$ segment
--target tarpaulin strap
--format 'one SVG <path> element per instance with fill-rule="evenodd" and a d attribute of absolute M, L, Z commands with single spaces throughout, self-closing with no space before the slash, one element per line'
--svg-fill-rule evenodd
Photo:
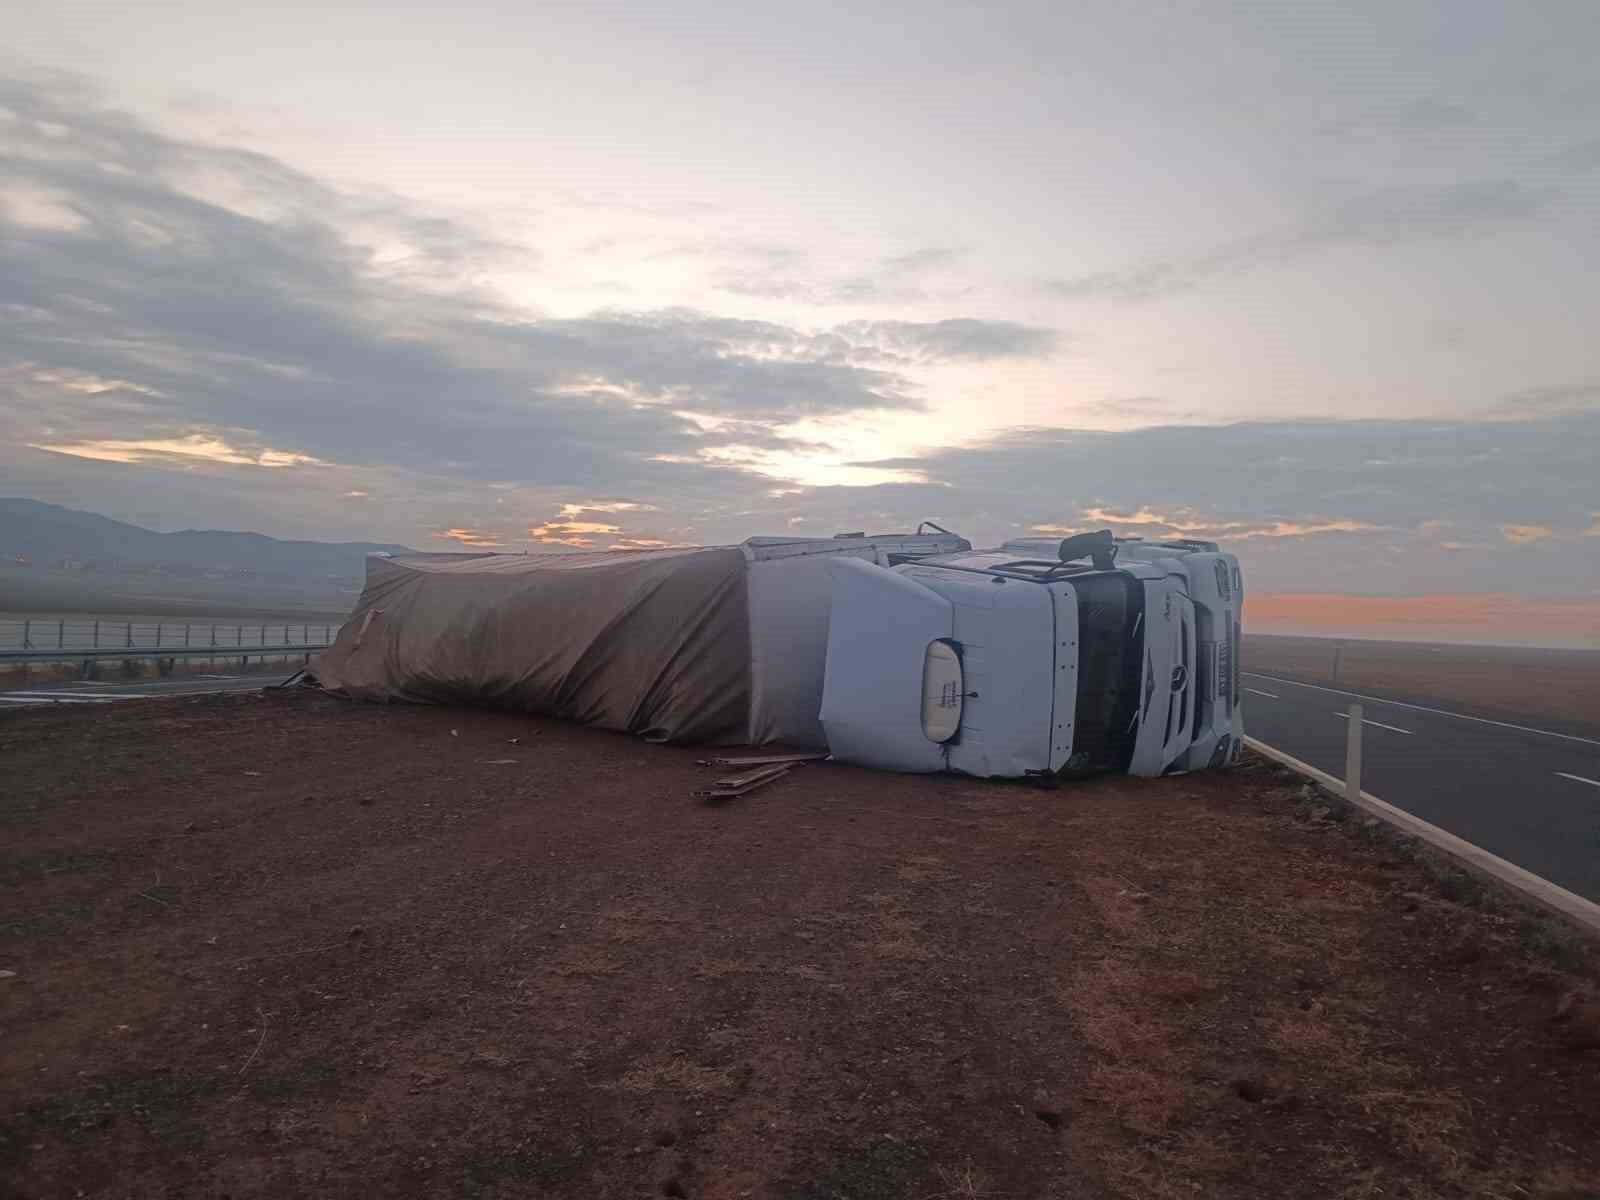
<path fill-rule="evenodd" d="M 366 634 L 373 620 L 381 614 L 383 610 L 373 609 L 366 613 L 355 639 L 353 649 L 359 649 Z"/>

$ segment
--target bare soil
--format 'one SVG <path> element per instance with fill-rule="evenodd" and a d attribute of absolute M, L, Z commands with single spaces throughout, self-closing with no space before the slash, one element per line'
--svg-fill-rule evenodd
<path fill-rule="evenodd" d="M 1152 782 L 1109 777 L 1058 791 L 815 765 L 745 798 L 713 806 L 687 798 L 712 775 L 693 752 L 537 719 L 484 712 L 351 705 L 313 692 L 272 692 L 14 712 L 0 720 L 0 1195 L 26 1196 L 665 1196 L 856 1200 L 874 1197 L 1578 1197 L 1600 1195 L 1600 1022 L 1591 949 L 1257 760 L 1235 769 Z"/>
<path fill-rule="evenodd" d="M 1461 711 L 1518 722 L 1541 720 L 1568 731 L 1600 735 L 1600 651 L 1453 645 L 1267 635 L 1245 635 L 1242 661 L 1244 670 L 1389 697 L 1456 708 Z"/>

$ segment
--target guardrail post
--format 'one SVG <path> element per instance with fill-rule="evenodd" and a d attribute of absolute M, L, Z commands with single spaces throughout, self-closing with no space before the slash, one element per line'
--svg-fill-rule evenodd
<path fill-rule="evenodd" d="M 1346 756 L 1346 798 L 1354 803 L 1359 801 L 1361 794 L 1362 745 L 1363 707 L 1359 702 L 1349 705 Z"/>
<path fill-rule="evenodd" d="M 100 644 L 100 623 L 98 619 L 94 622 L 93 641 L 93 647 L 98 648 Z"/>
<path fill-rule="evenodd" d="M 58 649 L 64 648 L 64 632 L 65 622 L 62 618 L 58 623 Z"/>
<path fill-rule="evenodd" d="M 190 644 L 190 625 L 186 622 L 184 634 L 184 646 L 187 648 Z"/>
<path fill-rule="evenodd" d="M 22 643 L 23 649 L 32 649 L 31 638 L 31 620 L 25 619 L 23 630 L 23 639 Z"/>
<path fill-rule="evenodd" d="M 125 638 L 125 647 L 133 647 L 134 644 L 132 632 L 132 621 L 126 623 Z"/>
<path fill-rule="evenodd" d="M 1338 641 L 1335 646 L 1331 678 L 1331 685 L 1337 687 L 1339 679 L 1342 655 L 1344 647 L 1343 641 Z"/>

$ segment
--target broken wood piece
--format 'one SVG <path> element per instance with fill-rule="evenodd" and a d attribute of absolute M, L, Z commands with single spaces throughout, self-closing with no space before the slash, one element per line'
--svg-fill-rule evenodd
<path fill-rule="evenodd" d="M 707 800 L 731 798 L 743 795 L 789 773 L 796 764 L 788 763 L 768 767 L 742 775 L 719 780 L 709 788 L 697 790 L 691 793 L 692 798 Z"/>
<path fill-rule="evenodd" d="M 753 766 L 775 764 L 795 764 L 814 761 L 821 761 L 831 756 L 826 752 L 799 752 L 799 753 L 733 757 L 721 756 L 699 760 L 699 765 L 717 767 Z"/>

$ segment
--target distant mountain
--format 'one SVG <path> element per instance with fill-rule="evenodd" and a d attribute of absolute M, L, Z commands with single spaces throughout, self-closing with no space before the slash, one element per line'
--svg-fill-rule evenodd
<path fill-rule="evenodd" d="M 93 566 L 97 570 L 250 573 L 284 582 L 363 581 L 365 556 L 379 552 L 402 553 L 408 549 L 400 545 L 280 540 L 256 533 L 194 530 L 161 533 L 92 513 L 21 498 L 0 498 L 0 560 L 15 563 L 19 556 L 46 570 L 64 564 Z"/>

